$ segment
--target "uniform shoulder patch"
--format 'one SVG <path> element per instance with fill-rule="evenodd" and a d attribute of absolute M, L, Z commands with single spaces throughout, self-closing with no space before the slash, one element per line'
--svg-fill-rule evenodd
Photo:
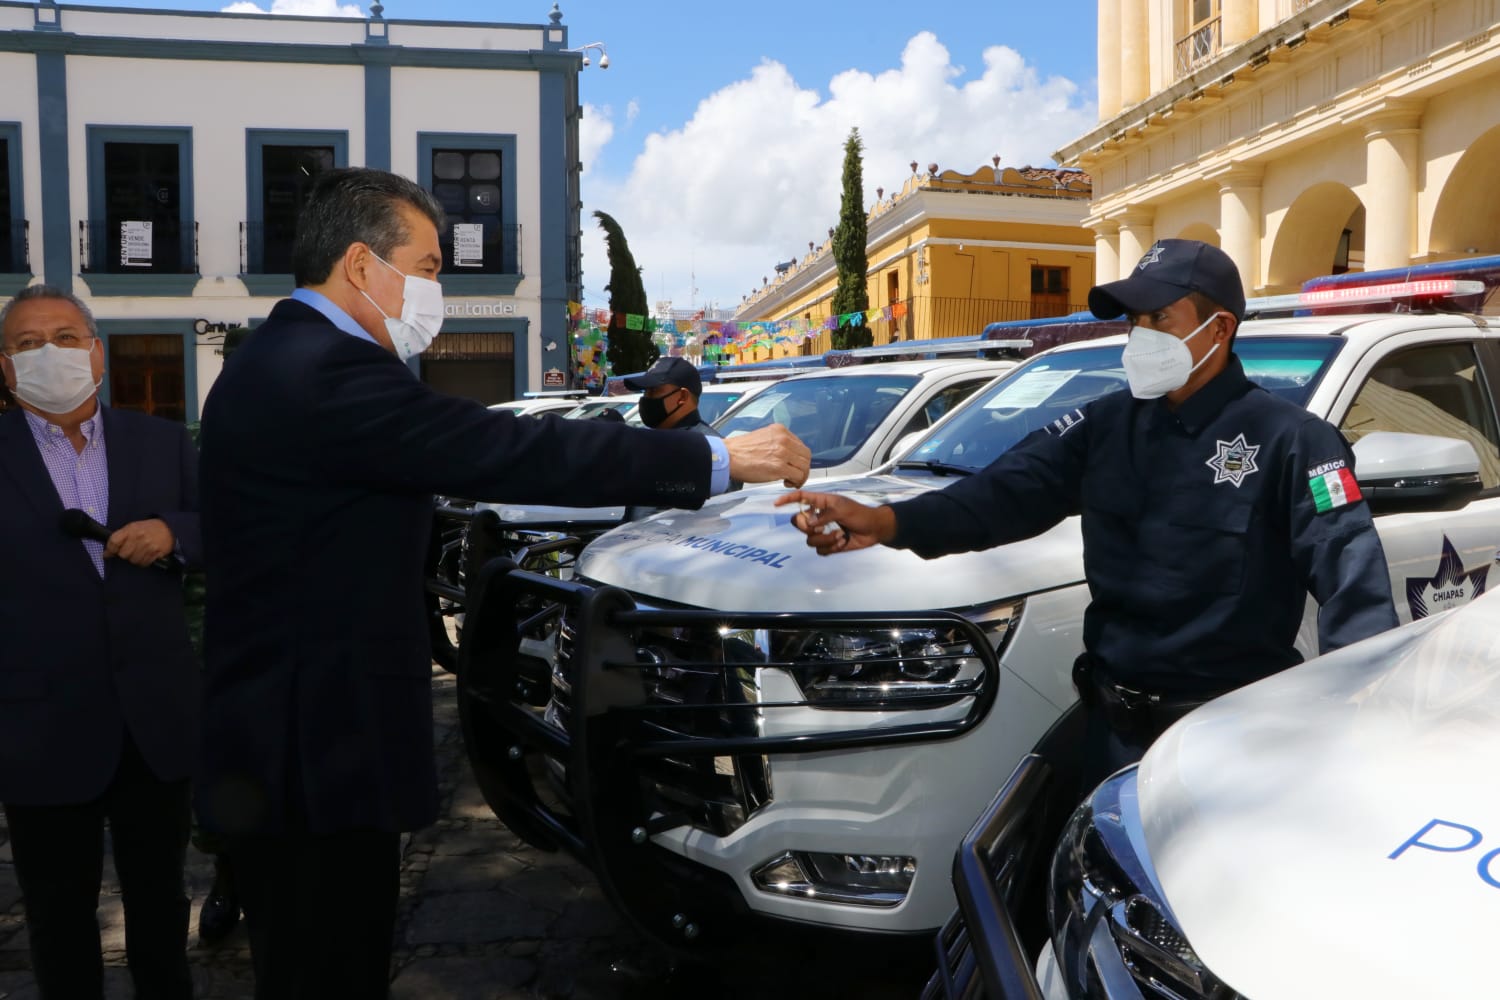
<path fill-rule="evenodd" d="M 1075 408 L 1052 422 L 1045 427 L 1047 433 L 1057 436 L 1062 436 L 1074 428 L 1083 424 L 1086 419 L 1082 409 Z"/>
<path fill-rule="evenodd" d="M 1324 513 L 1363 499 L 1357 482 L 1345 459 L 1337 459 L 1314 466 L 1308 470 L 1309 489 L 1318 513 Z"/>

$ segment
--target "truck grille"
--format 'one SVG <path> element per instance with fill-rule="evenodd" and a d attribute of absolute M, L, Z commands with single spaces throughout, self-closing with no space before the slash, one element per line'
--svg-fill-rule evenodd
<path fill-rule="evenodd" d="M 768 760 L 760 755 L 711 756 L 686 754 L 676 757 L 642 757 L 639 771 L 641 790 L 651 811 L 681 818 L 688 824 L 723 837 L 743 824 L 749 816 L 772 800 Z M 670 628 L 636 633 L 636 658 L 650 707 L 735 704 L 754 705 L 754 663 L 715 669 L 684 668 L 681 663 L 726 662 L 726 649 L 750 648 L 747 643 L 732 644 L 710 629 Z M 643 739 L 693 739 L 756 735 L 757 724 L 754 708 L 709 708 L 644 713 L 638 735 Z M 545 714 L 546 721 L 566 733 L 571 728 L 573 712 L 573 675 L 578 638 L 572 608 L 559 617 L 550 698 Z"/>

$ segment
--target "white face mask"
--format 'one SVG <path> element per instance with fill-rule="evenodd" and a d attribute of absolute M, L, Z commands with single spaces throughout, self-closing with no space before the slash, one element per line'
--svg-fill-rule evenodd
<path fill-rule="evenodd" d="M 1220 345 L 1216 344 L 1196 365 L 1187 344 L 1221 313 L 1214 313 L 1185 338 L 1179 338 L 1169 333 L 1140 326 L 1132 327 L 1121 359 L 1133 397 L 1140 399 L 1155 399 L 1182 387 L 1196 370 L 1216 352 Z"/>
<path fill-rule="evenodd" d="M 418 276 L 405 274 L 379 256 L 371 254 L 380 262 L 404 277 L 402 310 L 399 318 L 390 317 L 363 289 L 361 293 L 385 318 L 385 325 L 398 357 L 404 361 L 425 351 L 439 333 L 444 317 L 443 291 L 440 282 Z"/>
<path fill-rule="evenodd" d="M 45 413 L 56 415 L 67 414 L 80 407 L 98 391 L 99 383 L 95 381 L 92 365 L 93 343 L 89 349 L 64 348 L 48 343 L 38 349 L 19 353 L 10 358 L 15 371 L 16 383 L 14 394 L 19 400 Z"/>

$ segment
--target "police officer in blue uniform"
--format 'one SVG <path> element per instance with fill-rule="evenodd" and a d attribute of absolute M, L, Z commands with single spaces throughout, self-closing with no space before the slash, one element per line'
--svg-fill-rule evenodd
<path fill-rule="evenodd" d="M 1201 702 L 1300 662 L 1294 643 L 1309 592 L 1319 602 L 1319 647 L 1328 652 L 1397 624 L 1382 547 L 1353 476 L 1354 456 L 1337 428 L 1249 381 L 1232 346 L 1246 303 L 1234 263 L 1218 248 L 1192 240 L 1163 240 L 1154 245 L 1125 279 L 1092 288 L 1088 306 L 1101 319 L 1127 315 L 1133 325 L 1122 359 L 1130 388 L 1100 398 L 1024 440 L 981 472 L 917 498 L 875 509 L 832 494 L 797 491 L 780 499 L 810 506 L 794 520 L 821 555 L 879 544 L 911 549 L 926 558 L 989 547 L 1041 534 L 1069 515 L 1081 514 L 1085 571 L 1092 598 L 1084 619 L 1085 652 L 1073 669 L 1090 731 L 1083 766 L 1084 788 L 1136 759 L 1171 723 Z"/>
<path fill-rule="evenodd" d="M 702 392 L 702 381 L 696 366 L 682 357 L 660 357 L 643 374 L 623 379 L 626 388 L 643 393 L 637 411 L 643 424 L 650 429 L 687 431 L 714 438 L 723 437 L 708 421 L 703 420 L 698 407 Z M 628 522 L 639 520 L 666 508 L 631 506 L 626 508 L 624 520 Z M 742 484 L 731 479 L 728 491 L 740 490 Z"/>

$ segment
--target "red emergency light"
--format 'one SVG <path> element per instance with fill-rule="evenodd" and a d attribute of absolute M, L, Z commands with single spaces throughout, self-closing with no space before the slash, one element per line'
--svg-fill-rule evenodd
<path fill-rule="evenodd" d="M 1394 282 L 1363 286 L 1344 286 L 1250 299 L 1246 304 L 1246 313 L 1314 309 L 1320 307 L 1345 306 L 1410 299 L 1454 298 L 1483 294 L 1486 287 L 1482 281 L 1450 279 L 1425 279 L 1408 282 Z"/>

